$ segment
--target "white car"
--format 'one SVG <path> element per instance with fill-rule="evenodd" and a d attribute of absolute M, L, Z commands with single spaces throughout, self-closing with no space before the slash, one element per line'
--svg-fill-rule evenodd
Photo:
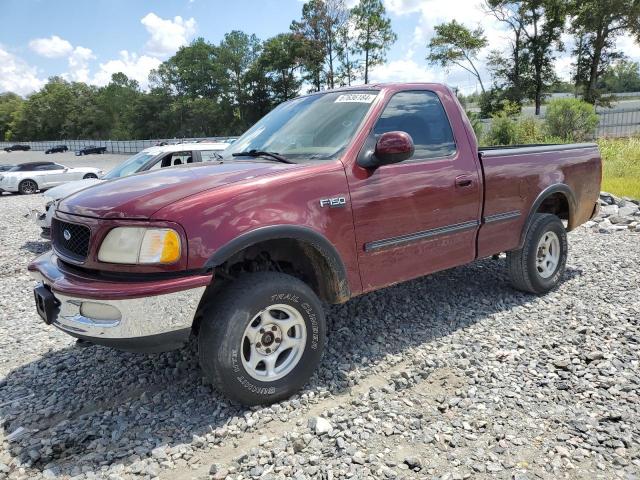
<path fill-rule="evenodd" d="M 231 144 L 224 142 L 201 142 L 197 143 L 191 143 L 173 144 L 150 147 L 134 155 L 100 178 L 86 179 L 65 184 L 47 191 L 44 196 L 47 201 L 45 208 L 45 212 L 33 211 L 32 214 L 36 222 L 42 229 L 42 238 L 49 238 L 50 232 L 51 220 L 57 204 L 60 200 L 79 191 L 101 182 L 151 170 L 186 164 L 217 160 L 220 156 L 219 152 L 227 148 Z"/>
<path fill-rule="evenodd" d="M 31 194 L 49 189 L 70 181 L 85 179 L 98 179 L 104 172 L 98 168 L 88 167 L 68 167 L 52 162 L 29 162 L 17 165 L 5 172 L 0 173 L 0 192 L 9 192 L 25 194 Z"/>

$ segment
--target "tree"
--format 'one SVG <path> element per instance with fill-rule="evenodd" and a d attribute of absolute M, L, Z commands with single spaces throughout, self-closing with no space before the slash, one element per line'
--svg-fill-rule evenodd
<path fill-rule="evenodd" d="M 522 77 L 527 68 L 523 54 L 524 46 L 524 38 L 525 20 L 521 2 L 505 0 L 485 0 L 484 7 L 486 13 L 491 15 L 506 26 L 510 32 L 508 58 L 504 58 L 502 52 L 494 49 L 490 54 L 487 64 L 492 74 L 494 81 L 499 83 L 500 88 L 504 89 L 504 98 L 521 105 L 523 98 Z"/>
<path fill-rule="evenodd" d="M 192 98 L 206 97 L 215 98 L 222 93 L 225 75 L 219 59 L 219 52 L 217 47 L 207 42 L 202 38 L 198 38 L 189 45 L 183 46 L 170 58 L 159 66 L 157 70 L 151 73 L 150 79 L 153 86 L 165 89 L 174 95 L 183 95 Z"/>
<path fill-rule="evenodd" d="M 345 0 L 310 0 L 303 5 L 301 20 L 292 22 L 291 29 L 297 36 L 300 43 L 305 46 L 303 58 L 308 80 L 312 82 L 316 90 L 320 90 L 325 83 L 328 88 L 335 88 L 340 53 L 339 34 L 349 20 L 349 12 L 345 4 Z"/>
<path fill-rule="evenodd" d="M 615 51 L 615 39 L 626 32 L 637 37 L 640 35 L 640 3 L 636 0 L 574 0 L 572 7 L 571 31 L 578 39 L 574 53 L 578 59 L 576 63 L 576 85 L 582 88 L 584 100 L 595 104 L 599 99 L 598 81 L 612 62 L 620 59 L 622 53 Z"/>
<path fill-rule="evenodd" d="M 273 100 L 277 103 L 285 101 L 298 95 L 301 84 L 301 80 L 296 76 L 296 72 L 301 68 L 301 56 L 302 44 L 294 34 L 290 33 L 283 33 L 269 39 L 264 42 L 262 54 L 259 61 L 271 80 L 271 87 L 273 94 Z"/>
<path fill-rule="evenodd" d="M 431 64 L 440 66 L 447 69 L 454 65 L 462 68 L 473 75 L 479 82 L 483 94 L 485 89 L 479 72 L 474 63 L 480 50 L 487 46 L 488 42 L 482 27 L 472 30 L 454 20 L 450 22 L 437 25 L 434 27 L 435 33 L 428 46 L 429 52 L 427 59 Z"/>
<path fill-rule="evenodd" d="M 637 62 L 633 62 L 623 59 L 621 59 L 613 65 L 608 68 L 602 76 L 597 88 L 602 91 L 614 93 L 629 92 L 635 92 L 640 91 L 640 64 Z"/>
<path fill-rule="evenodd" d="M 255 35 L 249 35 L 241 31 L 236 30 L 225 35 L 218 48 L 218 59 L 225 72 L 227 80 L 224 96 L 226 101 L 233 109 L 233 117 L 239 129 L 243 130 L 250 125 L 245 120 L 246 112 L 250 109 L 247 100 L 251 95 L 250 84 L 248 76 L 252 66 L 259 57 L 261 49 L 261 43 Z"/>
<path fill-rule="evenodd" d="M 0 93 L 0 140 L 11 140 L 12 136 L 11 126 L 23 105 L 24 101 L 19 95 L 11 92 Z"/>
<path fill-rule="evenodd" d="M 132 109 L 135 104 L 137 97 L 141 95 L 140 87 L 137 81 L 130 79 L 123 73 L 119 72 L 112 75 L 111 83 L 97 91 L 96 107 L 100 110 L 102 117 L 101 125 L 97 126 L 97 130 L 100 130 L 100 136 L 112 139 L 124 139 L 131 138 L 131 118 L 133 114 Z"/>
<path fill-rule="evenodd" d="M 337 33 L 337 51 L 338 59 L 340 63 L 337 70 L 337 77 L 339 85 L 351 85 L 361 74 L 361 68 L 356 55 L 357 50 L 355 44 L 355 36 L 352 22 L 350 20 L 340 27 Z"/>
<path fill-rule="evenodd" d="M 530 71 L 523 83 L 523 87 L 528 97 L 534 100 L 535 106 L 535 114 L 539 116 L 545 89 L 556 80 L 556 76 L 553 61 L 555 48 L 562 49 L 560 38 L 563 30 L 567 5 L 565 0 L 525 0 L 521 4 L 526 27 L 523 31 L 525 42 L 526 53 L 524 57 L 524 64 L 530 66 Z"/>
<path fill-rule="evenodd" d="M 321 0 L 311 0 L 303 5 L 302 13 L 302 17 L 300 21 L 293 21 L 290 27 L 301 47 L 302 63 L 305 74 L 305 80 L 309 81 L 314 87 L 315 91 L 320 91 L 325 78 L 324 64 L 327 54 L 324 30 L 325 26 L 326 4 Z"/>
<path fill-rule="evenodd" d="M 397 35 L 392 31 L 390 19 L 386 15 L 386 10 L 381 0 L 360 0 L 358 4 L 351 10 L 352 21 L 355 32 L 354 51 L 364 57 L 364 82 L 366 85 L 369 81 L 369 73 L 371 68 L 384 62 L 386 58 L 386 53 L 394 42 L 397 40 Z"/>

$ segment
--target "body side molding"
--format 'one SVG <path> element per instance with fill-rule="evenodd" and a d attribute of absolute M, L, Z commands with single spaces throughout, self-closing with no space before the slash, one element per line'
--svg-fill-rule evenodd
<path fill-rule="evenodd" d="M 479 225 L 478 221 L 473 220 L 473 221 L 464 222 L 460 223 L 412 233 L 410 234 L 373 241 L 365 244 L 364 247 L 365 252 L 368 252 L 414 242 L 433 237 L 475 228 Z"/>

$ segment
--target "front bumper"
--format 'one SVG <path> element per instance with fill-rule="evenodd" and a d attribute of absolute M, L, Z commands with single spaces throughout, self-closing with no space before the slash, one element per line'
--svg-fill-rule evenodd
<path fill-rule="evenodd" d="M 98 344 L 129 351 L 146 352 L 158 352 L 178 348 L 188 340 L 195 315 L 207 285 L 211 280 L 211 276 L 203 276 L 147 282 L 103 282 L 66 273 L 60 269 L 55 253 L 49 252 L 35 259 L 29 267 L 30 274 L 53 293 L 58 305 L 50 319 L 51 324 L 70 335 Z"/>

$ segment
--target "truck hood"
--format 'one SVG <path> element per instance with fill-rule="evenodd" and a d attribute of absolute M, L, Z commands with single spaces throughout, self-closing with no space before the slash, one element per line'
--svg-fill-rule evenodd
<path fill-rule="evenodd" d="M 280 164 L 256 161 L 232 161 L 216 165 L 181 166 L 142 173 L 100 183 L 94 186 L 80 191 L 62 200 L 58 206 L 58 210 L 65 213 L 90 217 L 116 219 L 149 219 L 155 212 L 164 207 L 189 196 L 229 184 L 301 166 L 294 164 Z"/>
<path fill-rule="evenodd" d="M 55 201 L 66 197 L 81 190 L 102 182 L 104 180 L 96 179 L 82 179 L 84 180 L 71 181 L 45 191 L 44 196 L 46 198 Z"/>

